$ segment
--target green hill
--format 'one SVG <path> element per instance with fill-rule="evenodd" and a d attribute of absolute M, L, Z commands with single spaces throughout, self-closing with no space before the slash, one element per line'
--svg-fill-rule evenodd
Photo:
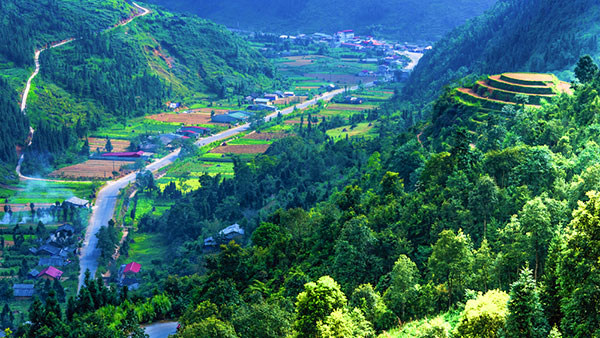
<path fill-rule="evenodd" d="M 30 151 L 59 157 L 67 148 L 74 152 L 79 140 L 97 128 L 118 120 L 124 123 L 129 118 L 160 111 L 168 100 L 219 98 L 235 94 L 244 94 L 272 86 L 275 73 L 270 63 L 243 40 L 221 26 L 197 17 L 177 14 L 151 7 L 151 13 L 122 26 L 117 25 L 140 11 L 124 0 L 89 0 L 84 3 L 70 0 L 61 1 L 53 0 L 29 1 L 6 0 L 0 4 L 0 89 L 10 94 L 3 97 L 15 107 L 3 108 L 4 120 L 14 120 L 19 129 L 0 135 L 0 160 L 14 167 L 15 155 L 8 155 L 16 146 L 24 144 L 29 128 L 20 116 L 18 94 L 22 93 L 27 79 L 33 71 L 35 50 L 49 46 L 54 42 L 75 38 L 72 42 L 45 51 L 40 55 L 41 71 L 33 82 L 27 104 L 27 117 L 37 132 Z"/>
<path fill-rule="evenodd" d="M 600 12 L 600 5 L 597 1 L 589 0 L 559 1 L 555 0 L 501 0 L 488 12 L 458 28 L 436 43 L 433 50 L 425 55 L 415 69 L 404 92 L 405 97 L 431 100 L 436 96 L 442 86 L 471 74 L 492 74 L 506 71 L 551 72 L 558 74 L 559 78 L 567 80 L 572 76 L 570 72 L 581 55 L 589 54 L 600 56 L 600 50 L 596 36 L 600 31 L 600 23 L 597 19 Z"/>
<path fill-rule="evenodd" d="M 389 0 L 343 1 L 339 0 L 327 1 L 310 0 L 292 1 L 265 0 L 257 1 L 244 0 L 228 1 L 160 0 L 149 1 L 175 10 L 191 12 L 234 28 L 291 34 L 297 33 L 332 32 L 342 29 L 354 29 L 359 34 L 367 34 L 380 33 L 403 40 L 424 40 L 431 41 L 439 39 L 442 35 L 471 18 L 480 14 L 491 6 L 496 0 L 459 0 L 455 1 L 441 0 L 426 1 L 410 0 L 399 1 Z"/>

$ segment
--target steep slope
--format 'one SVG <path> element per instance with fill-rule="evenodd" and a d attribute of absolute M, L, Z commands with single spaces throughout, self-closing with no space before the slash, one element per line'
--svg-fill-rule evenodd
<path fill-rule="evenodd" d="M 484 74 L 508 71 L 555 72 L 561 79 L 568 80 L 571 74 L 565 71 L 573 68 L 579 57 L 585 54 L 600 55 L 600 51 L 596 36 L 600 30 L 600 24 L 597 19 L 600 12 L 600 4 L 593 0 L 575 0 L 571 1 L 551 0 L 501 0 L 487 13 L 458 28 L 436 43 L 433 50 L 424 56 L 412 75 L 404 93 L 407 98 L 430 100 L 436 96 L 443 85 L 471 74 Z"/>
<path fill-rule="evenodd" d="M 246 0 L 226 1 L 164 0 L 149 1 L 175 10 L 191 12 L 231 27 L 252 30 L 260 30 L 270 32 L 295 33 L 299 32 L 308 33 L 319 31 L 330 32 L 342 29 L 354 29 L 360 34 L 382 33 L 402 40 L 437 40 L 445 33 L 472 17 L 480 14 L 493 4 L 496 0 L 460 0 L 456 1 L 440 0 L 427 1 L 409 0 L 398 1 L 390 0 L 343 1 L 339 0 L 326 1 L 310 0 L 290 1 L 264 0 L 256 1 Z"/>

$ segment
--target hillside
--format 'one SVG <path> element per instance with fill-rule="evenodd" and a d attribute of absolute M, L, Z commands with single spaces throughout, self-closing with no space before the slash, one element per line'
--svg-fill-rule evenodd
<path fill-rule="evenodd" d="M 436 96 L 442 86 L 471 74 L 492 74 L 506 71 L 555 72 L 561 79 L 570 80 L 573 68 L 579 57 L 585 54 L 600 56 L 600 48 L 596 37 L 600 30 L 600 25 L 596 19 L 600 13 L 600 4 L 593 0 L 562 1 L 558 0 L 501 0 L 490 11 L 458 28 L 436 43 L 433 50 L 425 55 L 415 69 L 404 92 L 405 98 L 421 100 L 427 102 Z"/>
<path fill-rule="evenodd" d="M 270 63 L 244 41 L 221 26 L 195 16 L 187 16 L 153 8 L 150 14 L 139 18 L 126 25 L 117 25 L 140 11 L 123 0 L 92 0 L 87 2 L 46 0 L 41 2 L 8 0 L 0 4 L 0 42 L 0 78 L 7 82 L 3 85 L 12 88 L 16 96 L 22 92 L 27 78 L 32 74 L 34 50 L 46 47 L 51 43 L 71 38 L 76 39 L 57 48 L 47 49 L 40 55 L 41 71 L 33 82 L 27 104 L 27 114 L 36 132 L 31 149 L 35 164 L 50 163 L 67 150 L 76 155 L 82 145 L 80 140 L 98 128 L 118 120 L 123 123 L 132 117 L 160 111 L 169 100 L 221 98 L 234 94 L 245 94 L 272 85 L 275 72 Z M 15 139 L 3 134 L 0 144 L 14 149 L 16 145 L 23 144 L 24 138 Z M 40 154 L 53 154 L 45 161 L 39 161 Z M 14 156 L 4 156 L 0 160 L 14 160 Z M 24 166 L 25 172 L 31 172 L 27 160 Z M 14 99 L 15 108 L 18 108 L 18 99 Z"/>
<path fill-rule="evenodd" d="M 401 40 L 415 41 L 419 40 L 434 41 L 453 28 L 480 14 L 491 6 L 496 0 L 460 0 L 456 1 L 440 0 L 427 1 L 409 0 L 400 1 L 388 0 L 347 1 L 335 0 L 326 2 L 315 0 L 288 1 L 268 0 L 255 1 L 247 0 L 225 1 L 163 0 L 149 1 L 179 11 L 191 12 L 233 28 L 288 34 L 322 32 L 333 32 L 343 29 L 354 29 L 359 34 L 381 34 Z"/>

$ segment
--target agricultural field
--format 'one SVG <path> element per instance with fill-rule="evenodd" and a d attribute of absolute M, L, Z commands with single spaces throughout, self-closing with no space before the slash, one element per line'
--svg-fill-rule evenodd
<path fill-rule="evenodd" d="M 148 116 L 146 118 L 165 123 L 175 123 L 181 125 L 185 125 L 189 126 L 194 125 L 207 125 L 212 124 L 211 119 L 210 112 L 206 113 L 203 112 L 199 113 L 191 113 L 187 114 L 179 113 L 165 113 L 154 115 Z"/>
<path fill-rule="evenodd" d="M 176 123 L 165 123 L 143 117 L 139 117 L 131 120 L 125 124 L 119 123 L 114 123 L 102 128 L 92 134 L 93 136 L 98 138 L 123 139 L 129 140 L 141 135 L 152 134 L 159 134 L 175 132 L 176 130 L 180 128 L 180 124 Z"/>
<path fill-rule="evenodd" d="M 375 137 L 374 129 L 375 125 L 374 123 L 365 122 L 363 123 L 359 123 L 354 126 L 351 125 L 339 127 L 334 129 L 327 130 L 326 134 L 336 140 L 347 137 L 351 138 L 360 137 L 370 138 L 371 137 Z"/>
<path fill-rule="evenodd" d="M 113 172 L 119 172 L 118 178 L 133 172 L 133 168 L 134 161 L 120 161 L 98 160 L 88 160 L 88 161 L 78 164 L 58 169 L 49 174 L 50 177 L 69 179 L 96 179 L 101 180 L 114 178 Z"/>
<path fill-rule="evenodd" d="M 355 75 L 362 71 L 377 71 L 377 65 L 371 64 L 360 63 L 358 58 L 337 58 L 318 55 L 306 55 L 302 56 L 295 56 L 275 59 L 275 63 L 280 72 L 286 75 L 293 85 L 293 90 L 301 92 L 303 91 L 308 92 L 316 91 L 322 86 L 333 83 L 339 86 L 352 85 L 374 81 L 377 77 L 360 77 Z"/>
<path fill-rule="evenodd" d="M 89 182 L 52 182 L 31 180 L 18 183 L 20 184 L 15 187 L 16 190 L 12 191 L 12 195 L 4 197 L 3 203 L 18 204 L 28 204 L 32 202 L 35 204 L 53 203 L 57 201 L 62 201 L 74 196 L 86 199 L 90 199 L 100 185 L 98 182 L 93 183 Z"/>
<path fill-rule="evenodd" d="M 88 139 L 90 150 L 90 152 L 95 152 L 99 147 L 102 152 L 106 151 L 105 146 L 108 141 L 104 138 L 96 138 L 90 137 Z M 124 152 L 128 151 L 128 147 L 130 146 L 130 141 L 127 140 L 111 139 L 111 144 L 113 148 L 111 152 Z"/>

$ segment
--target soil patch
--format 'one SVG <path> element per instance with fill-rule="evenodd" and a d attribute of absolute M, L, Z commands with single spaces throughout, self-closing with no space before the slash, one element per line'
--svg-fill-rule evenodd
<path fill-rule="evenodd" d="M 123 166 L 129 165 L 134 163 L 134 161 L 120 161 L 98 160 L 88 160 L 86 162 L 71 166 L 55 170 L 48 176 L 54 177 L 67 178 L 71 178 L 75 179 L 80 178 L 113 178 L 112 171 L 118 171 L 121 177 L 133 172 L 133 170 L 121 170 Z"/>
<path fill-rule="evenodd" d="M 211 153 L 220 153 L 224 154 L 228 153 L 239 154 L 258 154 L 266 152 L 270 146 L 269 144 L 260 144 L 258 145 L 232 145 L 220 146 L 212 150 Z"/>

